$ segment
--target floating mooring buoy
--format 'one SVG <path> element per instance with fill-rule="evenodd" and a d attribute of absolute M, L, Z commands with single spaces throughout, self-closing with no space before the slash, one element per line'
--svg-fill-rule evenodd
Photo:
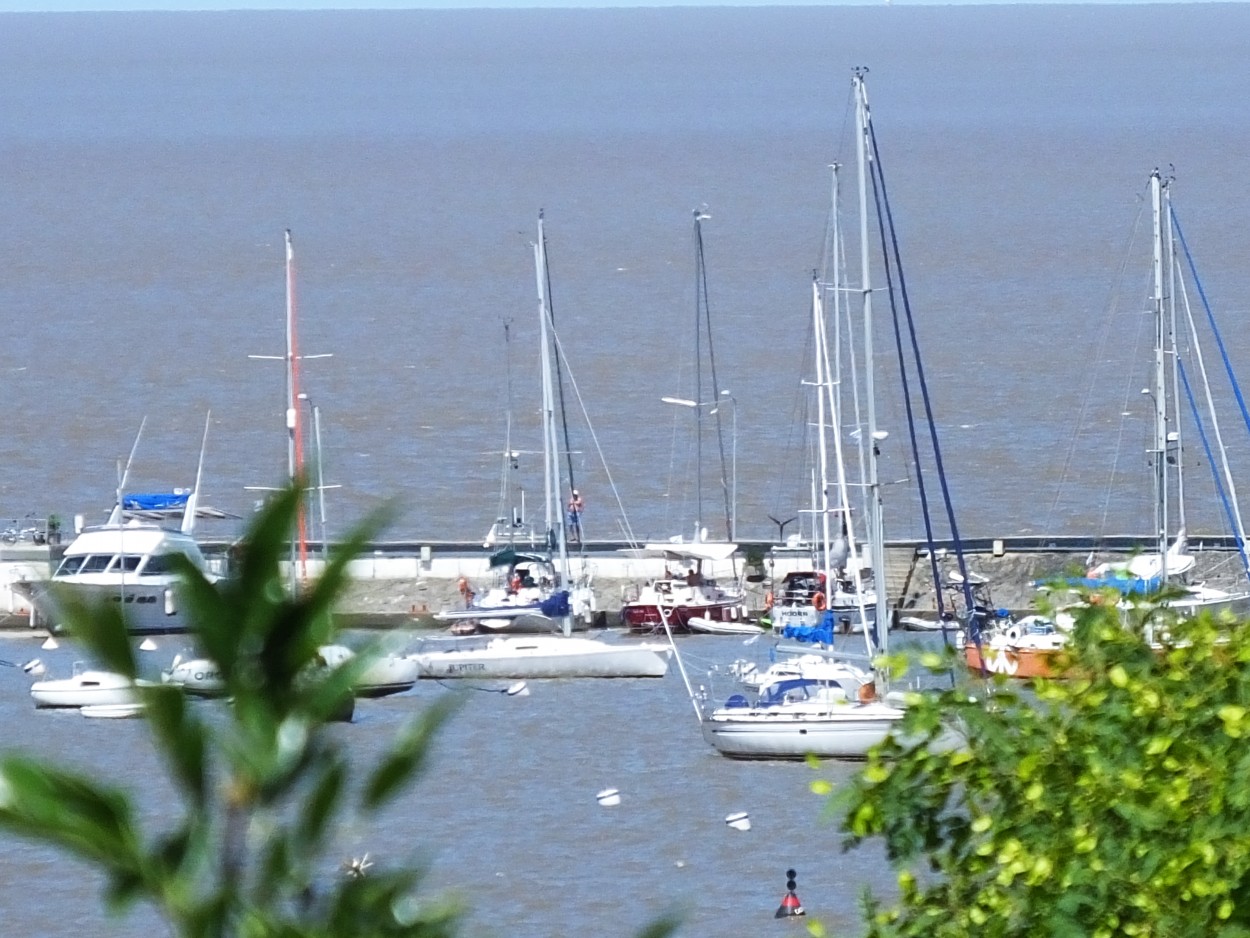
<path fill-rule="evenodd" d="M 725 823 L 731 828 L 735 830 L 744 831 L 750 830 L 751 826 L 751 821 L 747 812 L 737 812 L 726 816 Z"/>
<path fill-rule="evenodd" d="M 612 788 L 600 791 L 596 797 L 600 806 L 616 806 L 620 804 L 621 800 L 619 790 Z"/>
<path fill-rule="evenodd" d="M 806 914 L 795 891 L 796 885 L 796 872 L 793 868 L 786 871 L 787 877 L 787 891 L 775 914 L 775 918 L 785 918 L 802 916 Z"/>

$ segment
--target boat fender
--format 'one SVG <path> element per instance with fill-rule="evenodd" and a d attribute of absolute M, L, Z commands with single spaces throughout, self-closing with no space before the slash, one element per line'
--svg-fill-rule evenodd
<path fill-rule="evenodd" d="M 823 612 L 826 607 L 826 598 L 823 592 L 818 592 L 812 599 L 814 609 L 818 612 Z"/>

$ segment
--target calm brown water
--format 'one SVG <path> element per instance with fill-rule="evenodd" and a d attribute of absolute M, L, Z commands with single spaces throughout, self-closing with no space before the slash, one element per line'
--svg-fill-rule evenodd
<path fill-rule="evenodd" d="M 339 860 L 369 852 L 380 865 L 415 858 L 429 863 L 425 895 L 458 896 L 468 908 L 466 935 L 541 936 L 585 934 L 628 936 L 663 911 L 680 912 L 683 936 L 758 934 L 786 925 L 771 918 L 784 894 L 786 867 L 798 869 L 800 900 L 836 934 L 855 933 L 861 888 L 889 889 L 894 877 L 875 848 L 843 855 L 836 828 L 809 787 L 816 778 L 843 780 L 854 768 L 848 764 L 735 763 L 705 745 L 675 666 L 660 680 L 535 681 L 524 698 L 465 689 L 464 706 L 444 732 L 427 775 L 376 822 L 351 822 L 338 831 L 325 871 L 332 876 Z M 141 812 L 157 828 L 177 807 L 140 720 L 87 720 L 74 711 L 35 711 L 24 674 L 0 667 L 0 715 L 8 729 L 8 749 L 43 755 L 140 792 Z M 100 880 L 52 850 L 6 838 L 0 854 L 0 903 L 9 933 L 49 938 L 137 934 L 155 919 L 147 909 L 115 921 L 100 912 Z M 359 703 L 353 724 L 336 727 L 364 767 L 371 765 L 408 717 L 450 689 L 424 681 L 406 695 Z M 720 698 L 736 689 L 715 669 L 747 654 L 762 660 L 766 649 L 734 638 L 700 637 L 682 643 L 692 678 Z M 48 653 L 30 639 L 0 638 L 0 659 L 20 663 L 38 655 L 54 677 L 69 675 L 77 653 L 68 644 Z M 171 660 L 181 641 L 170 637 L 146 657 L 154 673 Z M 750 812 L 752 830 L 738 833 L 723 821 L 738 810 Z M 617 787 L 623 801 L 615 808 L 600 807 L 596 794 Z M 200 703 L 210 714 L 223 703 Z"/>
<path fill-rule="evenodd" d="M 538 449 L 532 237 L 538 208 L 546 208 L 557 322 L 604 461 L 585 428 L 574 430 L 590 537 L 617 537 L 622 529 L 604 463 L 638 537 L 669 537 L 691 519 L 673 413 L 661 395 L 689 396 L 694 288 L 690 210 L 706 204 L 705 240 L 720 382 L 736 399 L 739 536 L 767 537 L 809 497 L 793 416 L 803 374 L 810 271 L 819 264 L 832 160 L 850 163 L 849 69 L 864 63 L 956 501 L 967 533 L 1143 531 L 1148 503 L 1143 431 L 1120 433 L 1121 411 L 1140 416 L 1141 315 L 1147 269 L 1126 252 L 1150 169 L 1175 163 L 1177 205 L 1237 366 L 1250 354 L 1239 320 L 1250 292 L 1238 160 L 1250 137 L 1246 5 L 1183 5 L 296 13 L 3 15 L 2 26 L 0 302 L 7 328 L 0 350 L 0 389 L 8 417 L 0 445 L 0 515 L 104 513 L 142 417 L 149 419 L 131 480 L 137 489 L 192 483 L 204 413 L 213 412 L 205 479 L 210 503 L 241 513 L 286 472 L 282 365 L 247 358 L 283 349 L 282 229 L 295 230 L 302 351 L 335 356 L 305 363 L 304 387 L 322 410 L 332 532 L 388 498 L 399 499 L 398 537 L 477 537 L 495 516 L 508 400 L 515 414 L 514 448 Z M 893 479 L 905 476 L 901 401 L 889 390 L 882 405 Z M 917 534 L 919 523 L 902 486 L 889 492 L 891 535 Z M 539 460 L 522 458 L 534 505 Z M 1199 506 L 1194 524 L 1221 525 Z M 1195 446 L 1192 477 L 1207 474 Z"/>

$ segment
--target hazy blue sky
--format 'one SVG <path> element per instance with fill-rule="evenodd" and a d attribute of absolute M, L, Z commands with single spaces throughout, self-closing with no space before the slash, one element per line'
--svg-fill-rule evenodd
<path fill-rule="evenodd" d="M 530 0 L 0 0 L 0 12 L 147 10 L 329 9 L 356 10 L 391 9 L 444 9 L 550 7 L 716 6 L 800 6 L 829 5 L 830 0 L 678 0 Z M 834 0 L 834 2 L 864 4 L 882 2 L 886 0 Z M 921 2 L 986 2 L 986 0 L 917 0 Z"/>
<path fill-rule="evenodd" d="M 1082 0 L 0 0 L 0 12 L 141 10 L 316 9 L 366 10 L 371 9 L 460 9 L 488 7 L 621 7 L 646 6 L 810 6 L 848 4 L 919 3 L 930 5 L 1008 2 L 1082 2 Z M 1114 3 L 1131 2 L 1135 0 L 1101 0 Z"/>

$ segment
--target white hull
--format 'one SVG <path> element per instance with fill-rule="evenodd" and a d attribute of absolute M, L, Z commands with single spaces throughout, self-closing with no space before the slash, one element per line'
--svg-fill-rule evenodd
<path fill-rule="evenodd" d="M 923 632 L 937 632 L 945 629 L 949 631 L 954 627 L 949 623 L 944 625 L 940 620 L 911 616 L 904 616 L 899 619 L 899 625 L 905 630 Z"/>
<path fill-rule="evenodd" d="M 373 698 L 387 696 L 408 691 L 414 686 L 420 675 L 417 663 L 406 657 L 388 656 L 372 663 L 365 671 L 355 686 L 355 696 Z"/>
<path fill-rule="evenodd" d="M 781 707 L 763 709 L 745 708 L 722 708 L 714 711 L 702 721 L 704 738 L 724 756 L 739 759 L 803 759 L 810 755 L 821 758 L 864 759 L 869 749 L 883 740 L 904 715 L 903 710 L 881 703 L 870 703 L 822 712 L 796 711 Z"/>
<path fill-rule="evenodd" d="M 395 655 L 387 655 L 378 658 L 368 664 L 355 685 L 355 695 L 362 697 L 380 697 L 403 692 L 413 688 L 419 675 L 417 664 L 409 658 Z M 161 675 L 165 683 L 180 686 L 187 694 L 203 697 L 218 697 L 226 692 L 218 668 L 212 661 L 203 658 L 177 662 Z M 344 646 L 323 646 L 320 650 L 322 659 L 329 667 L 336 667 L 355 654 Z"/>
<path fill-rule="evenodd" d="M 206 697 L 218 697 L 224 694 L 225 687 L 216 664 L 208 659 L 201 658 L 175 662 L 170 668 L 162 673 L 162 679 L 164 683 L 181 687 L 185 693 L 193 696 Z"/>
<path fill-rule="evenodd" d="M 80 714 L 85 717 L 100 719 L 128 719 L 141 717 L 146 709 L 141 702 L 129 704 L 105 704 L 84 706 L 79 709 Z"/>
<path fill-rule="evenodd" d="M 14 586 L 35 605 L 42 620 L 53 626 L 60 626 L 65 619 L 49 587 L 55 582 L 55 589 L 78 603 L 91 606 L 107 603 L 118 603 L 125 614 L 128 632 L 143 634 L 163 634 L 185 632 L 188 624 L 178 610 L 178 604 L 173 594 L 177 584 L 173 578 L 161 578 L 155 582 L 138 582 L 133 579 L 122 582 L 107 576 L 92 581 L 66 580 L 21 583 Z"/>
<path fill-rule="evenodd" d="M 135 685 L 123 676 L 109 672 L 93 671 L 84 671 L 70 678 L 39 681 L 31 685 L 31 695 L 37 708 L 77 708 L 89 706 L 113 706 L 138 704 L 139 700 Z"/>
<path fill-rule="evenodd" d="M 409 656 L 417 664 L 420 678 L 528 679 L 600 677 L 663 677 L 667 671 L 672 650 L 668 646 L 656 644 L 610 644 L 592 639 L 557 636 L 525 637 L 496 637 L 484 643 L 470 641 L 445 650 L 419 652 Z"/>
<path fill-rule="evenodd" d="M 690 631 L 709 634 L 726 634 L 743 635 L 760 634 L 764 632 L 764 628 L 751 622 L 743 621 L 719 621 L 707 619 L 700 617 L 692 617 L 688 620 L 687 625 Z"/>
<path fill-rule="evenodd" d="M 419 667 L 410 657 L 397 655 L 379 655 L 369 662 L 360 675 L 354 687 L 355 696 L 375 698 L 405 692 L 414 686 L 419 676 Z M 343 645 L 330 645 L 319 648 L 321 659 L 330 667 L 338 667 L 354 656 L 355 652 Z"/>

